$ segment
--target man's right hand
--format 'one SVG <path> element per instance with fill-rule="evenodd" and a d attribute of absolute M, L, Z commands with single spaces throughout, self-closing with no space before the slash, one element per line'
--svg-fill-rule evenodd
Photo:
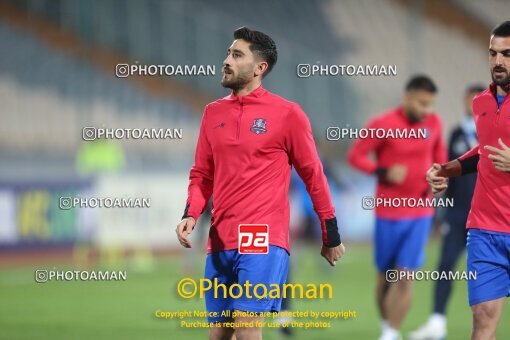
<path fill-rule="evenodd" d="M 389 183 L 394 184 L 402 184 L 404 181 L 406 177 L 407 173 L 407 167 L 403 165 L 399 164 L 395 164 L 388 168 L 386 174 L 386 179 Z"/>
<path fill-rule="evenodd" d="M 189 234 L 190 235 L 194 228 L 196 223 L 195 219 L 192 217 L 189 217 L 185 218 L 177 225 L 176 232 L 178 239 L 181 245 L 186 248 L 192 248 L 191 243 L 188 239 Z"/>
<path fill-rule="evenodd" d="M 345 246 L 341 243 L 336 247 L 330 248 L 323 245 L 321 249 L 321 256 L 325 258 L 331 266 L 335 266 L 337 261 L 344 255 L 345 251 Z"/>
<path fill-rule="evenodd" d="M 441 165 L 437 163 L 434 163 L 431 168 L 427 171 L 426 178 L 427 181 L 432 189 L 433 194 L 440 194 L 442 193 L 447 189 L 448 185 L 448 178 L 446 177 L 438 176 L 438 174 L 441 169 Z"/>

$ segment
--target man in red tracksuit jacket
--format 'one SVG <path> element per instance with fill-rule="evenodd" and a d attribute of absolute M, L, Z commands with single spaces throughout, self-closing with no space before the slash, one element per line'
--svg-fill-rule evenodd
<path fill-rule="evenodd" d="M 468 231 L 467 242 L 467 272 L 476 274 L 476 279 L 468 280 L 468 296 L 473 315 L 472 340 L 495 339 L 496 331 L 506 298 L 510 295 L 510 139 L 510 20 L 499 25 L 492 31 L 490 39 L 489 56 L 492 83 L 489 88 L 474 98 L 473 108 L 479 145 L 457 159 L 442 165 L 434 163 L 427 173 L 427 179 L 434 192 L 441 193 L 447 188 L 448 177 L 459 176 L 474 172 L 478 173 L 477 180 L 466 227 Z"/>
<path fill-rule="evenodd" d="M 430 189 L 423 177 L 432 162 L 439 162 L 447 160 L 446 149 L 443 141 L 441 120 L 437 114 L 430 112 L 437 89 L 431 79 L 425 76 L 415 76 L 407 83 L 403 104 L 371 120 L 366 128 L 387 131 L 390 138 L 368 138 L 356 140 L 348 154 L 348 161 L 354 167 L 366 173 L 379 176 L 375 199 L 402 199 L 420 201 L 431 200 Z M 378 307 L 382 319 L 381 340 L 391 340 L 400 338 L 399 330 L 411 301 L 411 280 L 394 280 L 390 276 L 401 271 L 412 271 L 420 268 L 424 260 L 424 249 L 429 236 L 434 208 L 425 205 L 385 204 L 375 206 L 376 218 L 374 256 L 378 273 L 376 292 Z M 395 135 L 397 131 L 408 131 L 409 138 L 392 138 L 390 132 Z M 425 137 L 418 132 L 425 131 Z M 376 156 L 374 161 L 370 156 Z"/>
<path fill-rule="evenodd" d="M 185 247 L 191 247 L 188 237 L 211 196 L 213 197 L 213 217 L 210 228 L 205 273 L 205 278 L 227 285 L 237 283 L 263 284 L 269 289 L 271 284 L 283 285 L 287 276 L 289 251 L 289 208 L 288 193 L 292 165 L 305 183 L 313 202 L 314 208 L 321 222 L 323 247 L 321 253 L 332 266 L 346 251 L 340 239 L 328 185 L 315 145 L 309 120 L 299 105 L 271 93 L 261 86 L 262 78 L 269 73 L 277 59 L 276 47 L 273 40 L 263 33 L 243 27 L 234 32 L 234 40 L 224 61 L 222 85 L 233 90 L 231 94 L 207 105 L 203 115 L 194 163 L 191 169 L 185 213 L 176 230 L 180 243 Z M 216 317 L 208 316 L 210 322 L 232 321 L 228 314 L 222 315 L 224 311 L 268 312 L 280 310 L 281 297 L 256 299 L 245 292 L 239 299 L 212 296 L 212 290 L 205 294 L 207 312 L 218 312 Z M 262 333 L 260 328 L 236 328 L 235 333 L 237 339 L 260 339 Z M 210 339 L 225 339 L 233 337 L 234 329 L 222 327 L 210 328 Z M 252 321 L 251 317 L 235 317 L 235 322 Z"/>

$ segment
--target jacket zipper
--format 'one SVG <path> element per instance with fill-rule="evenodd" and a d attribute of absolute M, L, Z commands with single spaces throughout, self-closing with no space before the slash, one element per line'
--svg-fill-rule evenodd
<path fill-rule="evenodd" d="M 241 123 L 243 111 L 243 105 L 242 98 L 240 98 L 240 113 L 238 119 L 238 125 L 237 129 L 236 140 L 239 140 L 240 132 Z"/>
<path fill-rule="evenodd" d="M 501 109 L 510 96 L 510 94 L 507 94 L 507 95 L 504 99 L 500 106 L 497 108 L 496 115 L 497 113 L 496 122 L 496 126 L 499 126 L 500 117 L 500 113 Z M 495 99 L 497 105 L 497 93 Z"/>

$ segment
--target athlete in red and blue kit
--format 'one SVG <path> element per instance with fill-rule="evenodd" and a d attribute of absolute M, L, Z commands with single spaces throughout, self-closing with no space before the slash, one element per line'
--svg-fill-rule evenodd
<path fill-rule="evenodd" d="M 228 50 L 223 69 L 222 86 L 233 89 L 231 94 L 207 105 L 203 115 L 194 163 L 191 169 L 185 213 L 176 230 L 180 243 L 185 247 L 191 247 L 188 237 L 212 194 L 213 200 L 213 215 L 209 235 L 205 274 L 205 278 L 228 286 L 235 283 L 242 285 L 248 282 L 253 286 L 263 283 L 269 291 L 272 284 L 284 285 L 287 276 L 289 257 L 289 208 L 288 193 L 292 165 L 296 168 L 311 197 L 315 211 L 321 221 L 323 246 L 321 253 L 333 266 L 346 250 L 341 242 L 327 180 L 317 153 L 309 120 L 299 105 L 271 93 L 261 86 L 262 77 L 268 74 L 277 60 L 276 47 L 272 39 L 263 33 L 243 27 L 234 32 L 234 41 Z M 280 310 L 281 297 L 254 299 L 254 292 L 244 292 L 240 298 L 214 296 L 211 290 L 206 292 L 205 298 L 207 312 L 218 312 L 217 317 L 209 316 L 209 322 L 230 321 L 230 317 L 220 314 L 224 311 L 268 312 Z M 268 247 L 266 254 L 247 254 L 241 252 L 240 232 L 241 225 L 255 225 L 267 227 Z M 236 339 L 261 339 L 261 328 L 235 328 Z M 218 327 L 209 329 L 211 339 L 230 339 L 235 332 L 232 328 Z M 253 318 L 236 317 L 234 321 L 253 320 Z"/>
<path fill-rule="evenodd" d="M 414 199 L 423 201 L 430 198 L 430 190 L 423 176 L 432 162 L 441 162 L 447 159 L 446 148 L 443 141 L 441 120 L 438 115 L 430 112 L 437 90 L 432 80 L 425 76 L 416 76 L 409 81 L 406 87 L 403 104 L 371 120 L 366 128 L 388 131 L 408 131 L 410 138 L 368 138 L 356 140 L 348 154 L 348 161 L 354 167 L 366 173 L 379 176 L 376 194 L 377 198 L 391 199 L 396 198 Z M 433 213 L 433 208 L 425 206 L 402 206 L 376 206 L 375 247 L 374 258 L 378 272 L 378 279 L 376 293 L 379 310 L 382 320 L 381 339 L 396 339 L 400 337 L 399 330 L 411 300 L 411 281 L 402 280 L 392 283 L 387 281 L 386 272 L 390 270 L 399 271 L 417 270 L 424 262 L 424 250 L 430 230 Z M 418 132 L 425 131 L 425 137 Z M 369 156 L 375 156 L 375 161 Z"/>
<path fill-rule="evenodd" d="M 489 57 L 492 81 L 490 88 L 476 96 L 473 101 L 473 108 L 479 145 L 457 159 L 442 165 L 434 164 L 427 174 L 427 178 L 434 192 L 439 193 L 447 188 L 448 178 L 474 172 L 478 173 L 477 180 L 466 227 L 468 231 L 467 242 L 467 271 L 476 274 L 476 279 L 468 280 L 468 296 L 473 315 L 472 339 L 495 339 L 496 331 L 506 298 L 510 293 L 510 97 L 510 21 L 506 21 L 492 31 L 490 40 Z"/>

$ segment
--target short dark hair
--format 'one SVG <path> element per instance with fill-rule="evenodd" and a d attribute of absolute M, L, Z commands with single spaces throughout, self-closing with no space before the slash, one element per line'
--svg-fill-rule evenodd
<path fill-rule="evenodd" d="M 250 43 L 250 50 L 260 58 L 268 63 L 268 67 L 263 76 L 264 78 L 271 71 L 273 67 L 276 63 L 278 58 L 276 45 L 272 38 L 265 34 L 259 31 L 252 30 L 244 26 L 239 28 L 234 31 L 234 39 L 242 39 Z"/>
<path fill-rule="evenodd" d="M 437 92 L 437 88 L 433 81 L 427 76 L 423 75 L 416 75 L 411 78 L 408 82 L 405 88 L 406 91 L 417 90 L 423 90 L 430 93 L 434 94 Z"/>
<path fill-rule="evenodd" d="M 491 36 L 508 37 L 510 36 L 510 21 L 504 21 L 494 28 L 491 32 Z"/>
<path fill-rule="evenodd" d="M 467 87 L 465 92 L 466 94 L 466 96 L 472 94 L 477 94 L 484 91 L 484 90 L 488 87 L 481 84 L 472 84 Z"/>

